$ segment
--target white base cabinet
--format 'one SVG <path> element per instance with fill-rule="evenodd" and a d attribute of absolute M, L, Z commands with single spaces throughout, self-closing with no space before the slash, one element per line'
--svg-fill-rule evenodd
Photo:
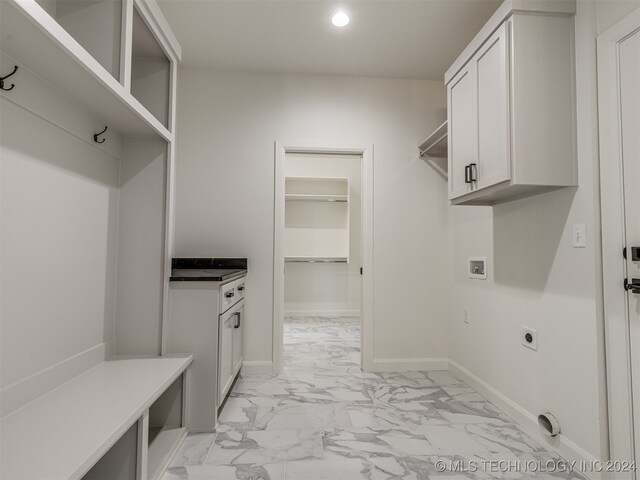
<path fill-rule="evenodd" d="M 222 405 L 232 386 L 235 379 L 241 368 L 243 359 L 242 342 L 242 335 L 244 311 L 244 303 L 243 300 L 219 318 L 219 365 L 218 406 Z"/>
<path fill-rule="evenodd" d="M 172 354 L 188 352 L 193 354 L 194 360 L 190 370 L 188 402 L 186 406 L 186 427 L 193 430 L 213 430 L 217 427 L 218 412 L 242 367 L 243 357 L 242 333 L 244 325 L 244 297 L 245 279 L 241 278 L 230 282 L 200 281 L 185 281 L 171 282 L 170 297 L 170 309 L 171 313 L 168 332 L 167 351 Z"/>
<path fill-rule="evenodd" d="M 504 3 L 447 72 L 445 77 L 448 99 L 448 123 L 449 199 L 452 204 L 490 205 L 559 188 L 577 185 L 577 170 L 575 136 L 575 93 L 573 33 L 573 16 L 576 2 L 560 2 L 551 12 L 549 3 L 518 0 L 509 0 Z"/>

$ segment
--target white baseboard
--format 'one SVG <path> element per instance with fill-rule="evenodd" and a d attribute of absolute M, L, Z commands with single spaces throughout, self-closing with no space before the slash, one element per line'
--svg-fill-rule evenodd
<path fill-rule="evenodd" d="M 376 372 L 396 372 L 413 371 L 436 370 L 448 370 L 449 366 L 449 361 L 445 358 L 401 358 L 397 359 L 373 359 L 371 371 Z"/>
<path fill-rule="evenodd" d="M 241 372 L 246 375 L 271 375 L 273 372 L 273 361 L 244 361 Z"/>
<path fill-rule="evenodd" d="M 101 343 L 60 362 L 44 369 L 21 380 L 5 387 L 0 392 L 0 418 L 5 416 L 50 391 L 65 382 L 91 368 L 105 360 L 106 343 Z"/>
<path fill-rule="evenodd" d="M 474 374 L 470 371 L 453 360 L 449 360 L 449 369 L 453 375 L 461 379 L 518 423 L 529 435 L 551 450 L 556 452 L 569 462 L 592 462 L 600 460 L 587 452 L 565 436 L 561 434 L 556 437 L 549 437 L 543 433 L 538 425 L 537 416 L 527 410 Z M 603 477 L 598 473 L 583 472 L 587 477 L 593 480 L 599 480 Z"/>
<path fill-rule="evenodd" d="M 295 317 L 318 316 L 341 317 L 360 317 L 360 309 L 290 309 L 292 310 L 285 309 L 284 314 L 285 317 Z"/>

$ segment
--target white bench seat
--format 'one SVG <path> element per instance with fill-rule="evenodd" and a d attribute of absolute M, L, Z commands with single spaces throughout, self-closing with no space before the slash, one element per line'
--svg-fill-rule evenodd
<path fill-rule="evenodd" d="M 147 408 L 184 372 L 192 361 L 192 356 L 173 356 L 152 358 L 116 359 L 103 362 L 0 420 L 0 477 L 4 479 L 80 479 L 144 413 Z"/>

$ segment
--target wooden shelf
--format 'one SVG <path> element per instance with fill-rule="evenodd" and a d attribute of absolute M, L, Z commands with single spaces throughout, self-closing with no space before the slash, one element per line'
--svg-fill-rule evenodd
<path fill-rule="evenodd" d="M 173 134 L 136 99 L 53 18 L 34 0 L 2 0 L 0 4 L 0 39 L 3 51 L 18 61 L 17 65 L 30 70 L 104 120 L 106 125 L 125 136 L 160 136 L 169 141 L 173 141 Z M 16 88 L 20 88 L 18 72 L 11 80 L 16 84 Z"/>
<path fill-rule="evenodd" d="M 445 120 L 419 147 L 419 156 L 424 160 L 442 176 L 446 179 L 448 178 L 448 124 Z"/>

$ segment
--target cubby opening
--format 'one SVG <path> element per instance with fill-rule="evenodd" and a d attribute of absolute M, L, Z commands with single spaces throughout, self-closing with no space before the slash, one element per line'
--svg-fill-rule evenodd
<path fill-rule="evenodd" d="M 140 13 L 134 7 L 133 25 L 131 80 L 131 93 L 152 115 L 168 128 L 170 97 L 171 62 L 160 44 Z"/>
<path fill-rule="evenodd" d="M 183 406 L 183 379 L 181 375 L 156 401 L 149 409 L 148 457 L 148 479 L 156 479 L 167 465 L 171 456 L 185 435 L 186 430 L 183 426 L 182 416 Z"/>
<path fill-rule="evenodd" d="M 122 0 L 35 0 L 63 28 L 97 61 L 116 79 L 120 79 L 122 13 Z"/>
<path fill-rule="evenodd" d="M 137 477 L 138 421 L 102 456 L 102 457 L 82 478 L 82 480 L 131 480 Z"/>

